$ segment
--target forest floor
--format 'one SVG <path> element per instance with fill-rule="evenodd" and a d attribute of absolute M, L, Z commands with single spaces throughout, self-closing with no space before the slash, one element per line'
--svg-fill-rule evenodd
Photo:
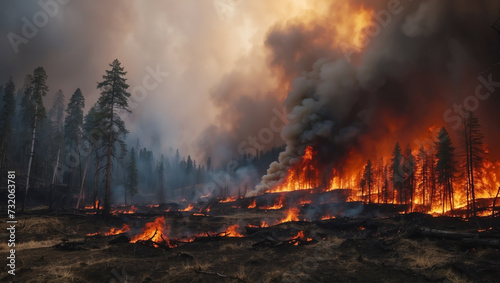
<path fill-rule="evenodd" d="M 0 276 L 0 282 L 246 282 L 497 282 L 500 277 L 500 253 L 497 240 L 485 245 L 461 239 L 448 239 L 426 235 L 421 232 L 424 228 L 445 230 L 454 233 L 472 233 L 483 239 L 498 239 L 500 232 L 500 221 L 496 218 L 486 217 L 468 220 L 448 217 L 437 217 L 416 213 L 405 215 L 347 218 L 340 218 L 310 222 L 301 221 L 284 223 L 265 228 L 252 227 L 244 229 L 247 224 L 257 220 L 272 217 L 275 211 L 249 211 L 245 209 L 228 215 L 194 216 L 190 213 L 166 213 L 159 215 L 136 214 L 118 215 L 105 219 L 98 215 L 91 215 L 68 213 L 49 213 L 43 210 L 33 210 L 17 217 L 16 276 L 8 275 L 5 263 Z M 122 235 L 86 235 L 128 225 L 132 228 L 126 235 L 132 238 L 147 223 L 163 215 L 171 234 L 185 235 L 196 232 L 215 231 L 240 222 L 240 232 L 245 237 L 228 237 L 224 233 L 209 237 L 199 237 L 190 243 L 178 243 L 176 248 L 159 247 L 144 243 L 131 243 Z M 4 228 L 1 232 L 2 243 L 0 251 L 5 261 L 8 250 L 6 240 L 8 236 Z M 304 237 L 297 237 L 302 230 Z"/>

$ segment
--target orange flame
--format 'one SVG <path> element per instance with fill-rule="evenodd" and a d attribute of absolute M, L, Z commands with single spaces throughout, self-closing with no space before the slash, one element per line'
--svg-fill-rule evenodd
<path fill-rule="evenodd" d="M 230 237 L 244 237 L 243 235 L 238 232 L 239 226 L 238 224 L 234 224 L 234 225 L 228 227 L 226 233 L 227 236 Z"/>
<path fill-rule="evenodd" d="M 134 243 L 138 241 L 143 241 L 150 240 L 154 242 L 160 242 L 162 241 L 162 237 L 163 231 L 165 227 L 165 218 L 163 217 L 158 217 L 152 222 L 146 223 L 146 224 L 139 235 L 134 236 L 130 242 Z"/>
<path fill-rule="evenodd" d="M 190 211 L 194 208 L 193 204 L 189 204 L 188 207 L 185 207 L 187 208 L 180 210 L 186 212 Z"/>
<path fill-rule="evenodd" d="M 280 223 L 295 221 L 299 221 L 299 214 L 300 210 L 297 208 L 292 208 L 285 211 L 285 218 L 280 221 Z"/>
<path fill-rule="evenodd" d="M 256 206 L 256 200 L 254 199 L 252 203 L 250 203 L 248 207 L 249 209 L 257 207 Z"/>

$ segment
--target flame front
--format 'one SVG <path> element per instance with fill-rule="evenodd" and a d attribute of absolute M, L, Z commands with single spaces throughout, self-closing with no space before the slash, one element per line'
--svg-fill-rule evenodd
<path fill-rule="evenodd" d="M 161 242 L 162 240 L 163 231 L 165 228 L 165 218 L 163 217 L 157 217 L 153 222 L 147 223 L 141 231 L 141 233 L 137 235 L 132 238 L 131 243 L 134 243 L 138 241 L 145 241 L 150 240 L 154 242 Z"/>

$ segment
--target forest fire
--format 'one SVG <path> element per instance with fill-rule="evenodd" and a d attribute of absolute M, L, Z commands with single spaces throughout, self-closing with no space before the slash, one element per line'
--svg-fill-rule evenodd
<path fill-rule="evenodd" d="M 146 241 L 159 242 L 163 241 L 163 232 L 165 228 L 165 218 L 163 217 L 157 217 L 153 222 L 147 223 L 145 225 L 141 232 L 132 238 L 130 242 L 133 243 L 140 241 Z"/>
<path fill-rule="evenodd" d="M 111 213 L 115 215 L 124 214 L 133 214 L 137 212 L 138 210 L 139 209 L 132 205 L 130 208 L 118 208 L 112 211 Z"/>
<path fill-rule="evenodd" d="M 292 208 L 285 211 L 285 212 L 286 217 L 281 220 L 280 219 L 280 223 L 295 221 L 299 221 L 299 216 L 300 210 L 297 208 Z"/>
<path fill-rule="evenodd" d="M 435 146 L 426 148 L 422 145 L 419 150 L 413 150 L 408 146 L 403 152 L 397 143 L 392 155 L 378 157 L 376 164 L 369 161 L 364 165 L 350 171 L 343 170 L 342 175 L 335 169 L 326 169 L 331 167 L 320 165 L 318 154 L 312 146 L 307 146 L 300 161 L 290 167 L 285 178 L 268 192 L 290 192 L 304 190 L 313 190 L 321 192 L 326 192 L 340 189 L 344 186 L 349 186 L 350 194 L 347 201 L 360 201 L 366 203 L 386 203 L 406 205 L 406 212 L 418 211 L 435 215 L 448 214 L 468 215 L 473 214 L 477 216 L 491 214 L 491 208 L 485 212 L 477 207 L 477 203 L 481 200 L 491 199 L 490 204 L 498 193 L 500 186 L 498 175 L 500 167 L 500 162 L 492 162 L 486 159 L 481 159 L 481 164 L 475 165 L 474 178 L 474 187 L 467 181 L 468 179 L 457 174 L 448 185 L 439 181 L 439 176 L 444 172 L 438 170 L 439 160 L 438 145 L 437 141 Z M 281 197 L 280 202 L 266 209 L 277 209 L 283 207 Z M 301 198 L 299 204 L 304 205 L 312 201 Z"/>
<path fill-rule="evenodd" d="M 282 194 L 281 194 L 277 201 L 278 202 L 274 204 L 269 206 L 259 207 L 259 209 L 270 210 L 278 210 L 282 208 L 283 208 L 284 204 L 285 196 Z"/>
<path fill-rule="evenodd" d="M 245 237 L 240 233 L 238 232 L 239 226 L 238 224 L 234 224 L 234 225 L 229 226 L 226 231 L 226 235 L 229 237 Z"/>

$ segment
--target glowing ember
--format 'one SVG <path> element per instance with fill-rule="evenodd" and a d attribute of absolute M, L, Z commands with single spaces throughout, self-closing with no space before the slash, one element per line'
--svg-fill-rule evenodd
<path fill-rule="evenodd" d="M 248 207 L 249 209 L 257 207 L 256 206 L 256 200 L 254 199 L 252 203 L 250 203 Z"/>
<path fill-rule="evenodd" d="M 186 209 L 180 210 L 186 212 L 190 211 L 194 208 L 193 204 L 189 204 L 188 207 L 184 208 Z"/>
<path fill-rule="evenodd" d="M 335 216 L 325 215 L 327 216 L 322 216 L 321 219 L 322 220 L 335 219 Z"/>
<path fill-rule="evenodd" d="M 99 201 L 96 201 L 93 205 L 87 206 L 85 206 L 85 209 L 88 210 L 95 209 L 99 209 Z"/>
<path fill-rule="evenodd" d="M 147 223 L 141 231 L 141 233 L 137 235 L 132 238 L 131 243 L 134 243 L 138 241 L 143 241 L 150 240 L 154 242 L 161 242 L 162 240 L 163 231 L 165 227 L 165 218 L 163 217 L 157 217 L 153 222 Z"/>
<path fill-rule="evenodd" d="M 115 228 L 110 228 L 112 229 L 108 232 L 105 232 L 104 234 L 105 236 L 116 235 L 124 233 L 130 231 L 130 229 L 129 225 L 125 224 L 124 225 L 121 229 Z M 90 236 L 101 235 L 100 231 L 95 233 L 88 234 L 85 236 Z"/>
<path fill-rule="evenodd" d="M 227 197 L 226 199 L 218 201 L 221 203 L 232 202 L 238 199 L 238 197 L 236 196 L 232 196 L 234 197 Z"/>
<path fill-rule="evenodd" d="M 278 203 L 275 204 L 271 206 L 263 207 L 259 207 L 260 209 L 273 210 L 277 210 L 283 208 L 284 204 L 284 195 L 281 195 L 279 199 L 278 198 Z"/>
<path fill-rule="evenodd" d="M 132 206 L 129 209 L 123 208 L 116 209 L 112 211 L 112 214 L 116 215 L 121 214 L 132 214 L 136 213 L 138 209 L 136 207 Z"/>

